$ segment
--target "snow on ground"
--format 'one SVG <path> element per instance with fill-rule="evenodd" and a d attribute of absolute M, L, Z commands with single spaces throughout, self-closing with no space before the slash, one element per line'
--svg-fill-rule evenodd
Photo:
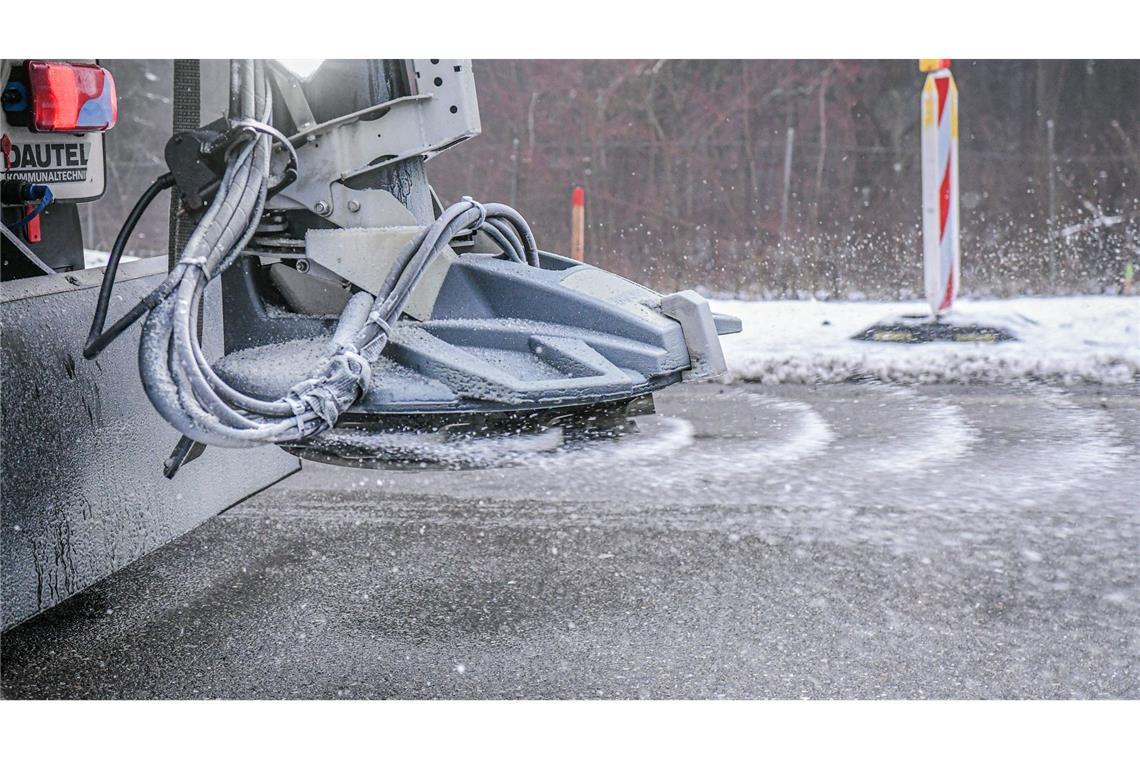
<path fill-rule="evenodd" d="M 978 324 L 1004 328 L 1021 338 L 1017 342 L 904 344 L 857 341 L 849 338 L 876 323 L 892 321 L 904 315 L 930 314 L 926 302 L 712 301 L 712 310 L 738 316 L 743 321 L 743 333 L 721 337 L 729 370 L 727 380 L 778 383 L 843 382 L 860 378 L 909 383 L 964 383 L 1037 380 L 1067 384 L 1090 383 L 1121 384 L 1140 382 L 1140 298 L 1090 296 L 961 301 L 949 321 L 959 324 Z"/>
<path fill-rule="evenodd" d="M 85 268 L 96 268 L 106 266 L 109 256 L 109 252 L 94 249 L 90 249 L 84 248 Z M 120 260 L 121 263 L 138 260 L 138 257 L 129 255 L 123 255 Z"/>

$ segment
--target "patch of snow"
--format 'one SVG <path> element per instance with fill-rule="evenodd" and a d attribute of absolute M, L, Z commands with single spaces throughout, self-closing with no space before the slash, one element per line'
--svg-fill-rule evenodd
<path fill-rule="evenodd" d="M 84 248 L 85 268 L 96 268 L 106 266 L 109 256 L 109 252 L 98 250 Z M 120 263 L 132 261 L 137 261 L 138 257 L 123 254 L 120 260 Z"/>
<path fill-rule="evenodd" d="M 1045 297 L 960 302 L 948 321 L 957 324 L 979 324 L 1003 328 L 1018 336 L 1019 340 L 1001 343 L 951 343 L 898 344 L 851 340 L 852 336 L 875 324 L 929 312 L 925 302 L 892 302 L 752 301 L 727 300 L 711 301 L 713 310 L 742 318 L 743 332 L 721 337 L 728 366 L 727 381 L 756 381 L 764 384 L 834 382 L 867 379 L 907 383 L 974 383 L 1037 380 L 1069 385 L 1083 383 L 1123 384 L 1140 382 L 1140 299 L 1111 296 Z"/>

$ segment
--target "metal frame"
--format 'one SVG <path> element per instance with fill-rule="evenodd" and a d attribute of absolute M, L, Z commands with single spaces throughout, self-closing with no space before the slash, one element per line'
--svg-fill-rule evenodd
<path fill-rule="evenodd" d="M 414 157 L 429 158 L 480 133 L 481 126 L 470 60 L 460 59 L 412 59 L 410 80 L 414 93 L 310 126 L 291 137 L 299 160 L 299 168 L 306 181 L 292 184 L 272 199 L 272 208 L 305 208 L 343 227 L 369 226 L 369 207 L 379 201 L 365 191 L 352 191 L 340 184 Z M 284 103 L 300 124 L 312 121 L 312 113 L 298 88 L 282 87 L 289 93 Z M 280 148 L 274 154 L 274 172 L 279 175 L 288 157 Z"/>

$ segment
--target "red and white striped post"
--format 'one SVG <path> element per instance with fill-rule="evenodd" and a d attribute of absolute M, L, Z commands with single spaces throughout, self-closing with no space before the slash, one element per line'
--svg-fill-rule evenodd
<path fill-rule="evenodd" d="M 579 262 L 584 261 L 584 237 L 585 215 L 585 190 L 581 187 L 575 187 L 572 192 L 571 237 L 570 255 L 572 259 Z"/>
<path fill-rule="evenodd" d="M 958 291 L 960 266 L 958 184 L 958 93 L 947 59 L 921 59 L 920 70 L 928 73 L 921 99 L 921 151 L 923 215 L 924 273 L 925 295 L 935 315 L 945 314 L 952 309 Z"/>

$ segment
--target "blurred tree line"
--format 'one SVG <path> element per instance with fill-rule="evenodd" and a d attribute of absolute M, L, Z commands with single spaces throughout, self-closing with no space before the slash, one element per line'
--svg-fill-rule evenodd
<path fill-rule="evenodd" d="M 474 63 L 484 134 L 428 163 L 429 177 L 445 200 L 464 195 L 512 203 L 531 220 L 542 247 L 562 253 L 569 249 L 570 191 L 577 184 L 587 190 L 587 260 L 665 290 L 697 285 L 711 291 L 779 297 L 907 297 L 921 294 L 919 96 L 924 79 L 915 61 L 846 61 L 620 60 L 545 61 L 495 60 Z M 1140 61 L 1046 61 L 954 61 L 953 69 L 960 91 L 960 170 L 964 293 L 1099 292 L 1115 286 L 1126 261 L 1140 261 Z M 111 215 L 89 207 L 89 246 L 107 249 L 130 202 L 159 170 L 162 146 L 169 131 L 170 61 L 110 61 L 120 86 L 120 125 L 108 136 L 109 192 L 101 207 L 123 209 Z M 165 220 L 157 218 L 139 232 L 164 250 Z"/>
<path fill-rule="evenodd" d="M 809 294 L 895 296 L 921 292 L 919 97 L 924 78 L 914 61 L 478 61 L 476 68 L 484 135 L 429 165 L 432 180 L 445 198 L 465 194 L 514 202 L 531 221 L 546 248 L 568 250 L 570 189 L 576 183 L 587 188 L 587 257 L 601 266 L 669 288 L 697 283 L 714 290 L 788 296 Z M 1124 61 L 955 61 L 953 67 L 961 95 L 960 170 L 964 287 L 967 292 L 1100 291 L 1118 278 L 1125 260 L 1140 258 L 1137 180 L 1140 163 L 1140 63 Z"/>

